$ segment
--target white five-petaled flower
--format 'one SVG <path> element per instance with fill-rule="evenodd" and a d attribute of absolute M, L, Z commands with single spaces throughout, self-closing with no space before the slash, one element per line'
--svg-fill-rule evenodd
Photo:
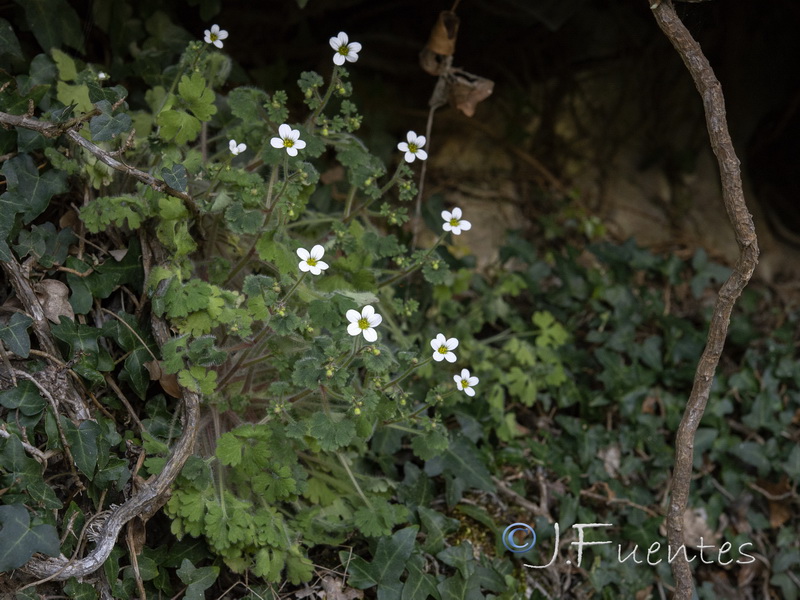
<path fill-rule="evenodd" d="M 298 248 L 296 252 L 301 261 L 298 266 L 301 271 L 306 272 L 311 272 L 312 275 L 319 275 L 324 270 L 328 269 L 329 265 L 320 259 L 324 256 L 324 248 L 320 245 L 316 245 L 309 251 L 303 248 Z"/>
<path fill-rule="evenodd" d="M 106 72 L 102 71 L 99 71 L 97 75 L 97 76 L 100 81 L 104 81 L 108 79 L 110 77 L 109 76 Z"/>
<path fill-rule="evenodd" d="M 225 40 L 228 36 L 228 31 L 220 29 L 219 25 L 213 24 L 210 30 L 204 30 L 204 40 L 205 42 L 213 45 L 218 48 L 222 48 L 223 44 L 222 40 Z"/>
<path fill-rule="evenodd" d="M 458 390 L 464 391 L 468 396 L 473 397 L 475 394 L 473 387 L 479 383 L 479 378 L 471 375 L 469 370 L 465 368 L 461 371 L 460 375 L 454 375 L 453 378 L 457 386 Z"/>
<path fill-rule="evenodd" d="M 360 43 L 356 42 L 349 42 L 348 36 L 345 32 L 341 32 L 335 37 L 331 37 L 329 41 L 330 45 L 334 50 L 333 62 L 338 66 L 344 65 L 345 61 L 354 62 L 358 61 L 358 54 L 362 47 Z"/>
<path fill-rule="evenodd" d="M 299 130 L 293 129 L 287 124 L 282 124 L 279 128 L 279 137 L 273 137 L 270 141 L 271 146 L 275 148 L 285 148 L 288 154 L 293 157 L 297 155 L 299 150 L 305 148 L 306 142 L 299 139 L 300 134 Z"/>
<path fill-rule="evenodd" d="M 377 341 L 377 334 L 374 328 L 378 326 L 382 321 L 381 315 L 377 314 L 371 305 L 366 305 L 361 312 L 351 309 L 346 312 L 346 317 L 350 322 L 347 329 L 348 333 L 352 336 L 356 336 L 362 333 L 366 341 L 371 343 Z"/>
<path fill-rule="evenodd" d="M 446 360 L 451 363 L 456 362 L 456 355 L 452 351 L 460 344 L 456 338 L 447 338 L 440 332 L 435 339 L 431 340 L 430 344 L 434 351 L 432 357 L 437 362 L 441 362 L 442 360 Z"/>
<path fill-rule="evenodd" d="M 426 142 L 426 138 L 423 136 L 419 136 L 413 131 L 409 131 L 407 134 L 407 142 L 402 142 L 398 143 L 397 148 L 401 151 L 405 153 L 404 158 L 406 162 L 411 163 L 417 158 L 424 161 L 427 157 L 427 152 L 422 149 Z"/>
<path fill-rule="evenodd" d="M 456 207 L 451 211 L 442 211 L 441 215 L 444 222 L 443 227 L 444 231 L 449 231 L 456 235 L 460 235 L 462 231 L 466 231 L 471 229 L 471 222 L 462 219 L 462 212 L 460 208 Z"/>
<path fill-rule="evenodd" d="M 229 148 L 231 153 L 235 156 L 246 150 L 247 146 L 243 143 L 239 143 L 237 144 L 236 140 L 232 139 L 229 142 Z"/>

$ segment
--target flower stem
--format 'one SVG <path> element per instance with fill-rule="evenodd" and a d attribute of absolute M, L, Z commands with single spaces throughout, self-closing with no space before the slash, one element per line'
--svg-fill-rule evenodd
<path fill-rule="evenodd" d="M 401 272 L 378 284 L 378 288 L 381 288 L 396 282 L 406 277 L 419 269 L 423 266 L 427 259 L 439 245 L 443 240 L 446 234 L 442 233 L 435 243 L 423 256 L 415 265 Z"/>
<path fill-rule="evenodd" d="M 284 303 L 288 300 L 295 291 L 301 282 L 306 278 L 307 272 L 303 272 L 299 279 L 295 283 L 280 302 Z"/>
<path fill-rule="evenodd" d="M 311 126 L 316 125 L 316 120 L 319 116 L 321 112 L 327 104 L 339 80 L 339 66 L 334 64 L 330 82 L 325 94 L 320 103 L 311 116 L 308 121 Z"/>
<path fill-rule="evenodd" d="M 384 390 L 388 389 L 397 384 L 408 376 L 412 372 L 417 369 L 431 362 L 434 358 L 430 357 L 425 360 L 410 367 L 400 375 L 386 384 L 381 388 Z"/>
<path fill-rule="evenodd" d="M 350 215 L 353 202 L 358 187 L 353 185 L 350 189 L 346 200 L 344 212 L 344 220 L 348 219 Z"/>

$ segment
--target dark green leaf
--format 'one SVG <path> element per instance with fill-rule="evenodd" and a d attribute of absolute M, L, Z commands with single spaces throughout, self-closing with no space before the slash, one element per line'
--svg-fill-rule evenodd
<path fill-rule="evenodd" d="M 95 467 L 97 462 L 98 450 L 97 440 L 100 429 L 97 423 L 93 421 L 84 421 L 77 428 L 72 422 L 67 419 L 62 417 L 61 421 L 64 432 L 76 465 L 84 474 L 91 478 L 93 476 Z"/>
<path fill-rule="evenodd" d="M 98 594 L 92 585 L 88 583 L 80 583 L 75 578 L 71 578 L 68 583 L 64 586 L 64 590 L 72 600 L 95 600 L 98 598 Z"/>
<path fill-rule="evenodd" d="M 47 402 L 39 393 L 38 389 L 31 381 L 25 380 L 21 380 L 16 387 L 0 392 L 0 405 L 10 409 L 19 409 L 24 415 L 29 416 L 37 415 L 42 412 Z"/>
<path fill-rule="evenodd" d="M 360 589 L 364 589 L 377 585 L 382 586 L 394 583 L 399 583 L 399 579 L 405 568 L 405 563 L 413 549 L 418 527 L 412 526 L 398 531 L 389 538 L 381 538 L 378 542 L 373 561 L 369 563 L 358 557 L 350 562 L 350 585 Z"/>
<path fill-rule="evenodd" d="M 21 60 L 23 56 L 19 42 L 9 22 L 4 19 L 0 19 L 0 56 L 4 55 L 8 55 Z"/>
<path fill-rule="evenodd" d="M 47 171 L 40 176 L 31 156 L 24 154 L 12 158 L 5 162 L 1 171 L 7 180 L 8 192 L 2 196 L 14 195 L 4 203 L 15 212 L 23 212 L 24 223 L 29 223 L 45 210 L 52 196 L 62 193 L 67 190 L 65 173 L 53 170 Z"/>
<path fill-rule="evenodd" d="M 161 169 L 161 174 L 165 182 L 172 188 L 181 192 L 187 191 L 188 181 L 186 168 L 181 164 L 176 164 L 171 167 L 165 167 Z"/>
<path fill-rule="evenodd" d="M 14 313 L 6 325 L 0 324 L 0 338 L 8 347 L 12 352 L 21 358 L 27 358 L 30 351 L 30 338 L 26 330 L 33 321 L 29 317 L 21 313 Z"/>
<path fill-rule="evenodd" d="M 195 568 L 189 559 L 183 559 L 181 566 L 177 571 L 177 573 L 183 583 L 188 585 L 184 595 L 187 600 L 205 600 L 205 596 L 204 591 L 213 585 L 219 574 L 219 567 L 214 566 L 210 567 Z"/>
<path fill-rule="evenodd" d="M 448 534 L 457 530 L 461 523 L 456 519 L 450 518 L 439 512 L 423 506 L 419 506 L 418 511 L 423 531 L 426 536 L 423 548 L 427 553 L 435 554 L 440 551 L 445 547 L 445 539 Z"/>
<path fill-rule="evenodd" d="M 402 590 L 401 600 L 425 600 L 429 597 L 439 600 L 440 596 L 436 586 L 436 581 L 433 575 L 423 572 L 424 560 L 419 554 L 414 554 L 408 562 L 406 566 L 408 574 Z"/>
<path fill-rule="evenodd" d="M 82 52 L 84 44 L 81 23 L 75 10 L 64 0 L 16 0 L 25 10 L 27 22 L 40 45 L 45 52 L 49 52 L 51 48 L 59 48 L 65 44 L 77 50 Z"/>
<path fill-rule="evenodd" d="M 0 546 L 0 572 L 8 571 L 19 567 L 26 563 L 35 552 L 39 552 L 52 556 L 57 556 L 60 552 L 60 543 L 55 527 L 44 524 L 31 528 L 29 513 L 25 506 L 17 504 L 0 506 L 0 538 L 3 542 Z"/>
<path fill-rule="evenodd" d="M 480 591 L 480 587 L 475 580 L 474 576 L 466 581 L 459 572 L 456 575 L 443 581 L 438 585 L 438 589 L 441 595 L 441 600 L 483 600 L 484 596 Z"/>
<path fill-rule="evenodd" d="M 131 129 L 132 123 L 130 116 L 126 113 L 122 113 L 115 115 L 103 113 L 94 117 L 90 120 L 90 130 L 93 141 L 98 142 L 112 140 Z"/>

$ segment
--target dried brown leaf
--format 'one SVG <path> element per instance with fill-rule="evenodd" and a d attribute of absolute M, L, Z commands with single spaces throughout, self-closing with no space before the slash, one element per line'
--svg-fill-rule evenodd
<path fill-rule="evenodd" d="M 451 56 L 454 54 L 460 21 L 459 17 L 452 11 L 441 11 L 436 23 L 432 29 L 426 48 L 436 54 L 444 56 Z"/>
<path fill-rule="evenodd" d="M 484 100 L 493 93 L 494 81 L 457 69 L 453 69 L 449 76 L 449 99 L 450 103 L 467 116 L 472 117 L 475 112 L 477 104 Z"/>
<path fill-rule="evenodd" d="M 47 318 L 54 323 L 59 323 L 59 316 L 65 316 L 74 322 L 75 314 L 68 300 L 70 290 L 67 285 L 60 281 L 51 279 L 44 279 L 36 284 L 34 290 Z"/>

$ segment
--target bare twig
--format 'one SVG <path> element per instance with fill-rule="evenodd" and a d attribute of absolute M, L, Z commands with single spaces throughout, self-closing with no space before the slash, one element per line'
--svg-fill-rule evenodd
<path fill-rule="evenodd" d="M 0 112 L 0 125 L 20 127 L 38 132 L 47 137 L 57 137 L 63 134 L 71 140 L 87 150 L 105 164 L 115 170 L 127 174 L 161 192 L 181 199 L 189 202 L 192 198 L 187 194 L 171 187 L 166 182 L 136 168 L 123 163 L 118 160 L 109 152 L 82 137 L 76 128 L 68 128 L 29 117 L 16 115 Z"/>
<path fill-rule="evenodd" d="M 667 518 L 668 542 L 674 549 L 683 544 L 683 516 L 687 506 L 692 473 L 694 437 L 705 410 L 714 376 L 723 348 L 734 304 L 753 274 L 759 253 L 754 225 L 744 199 L 739 163 L 728 130 L 724 100 L 720 84 L 702 50 L 675 13 L 671 0 L 663 0 L 653 6 L 653 13 L 659 26 L 677 51 L 689 71 L 702 98 L 710 141 L 720 168 L 723 200 L 726 211 L 734 229 L 740 254 L 732 272 L 720 290 L 711 319 L 706 346 L 698 364 L 690 396 L 676 435 L 675 452 L 675 465 L 671 485 L 672 490 Z M 691 600 L 694 588 L 690 566 L 679 552 L 679 558 L 671 564 L 676 584 L 674 599 Z"/>

